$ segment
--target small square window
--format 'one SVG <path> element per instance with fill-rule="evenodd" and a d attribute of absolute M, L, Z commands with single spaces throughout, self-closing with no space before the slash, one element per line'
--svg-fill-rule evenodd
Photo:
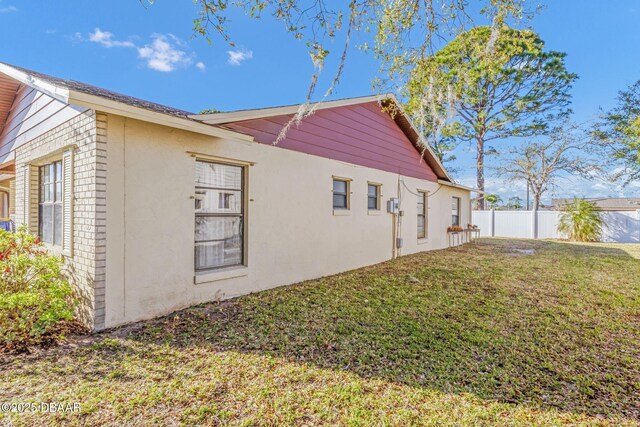
<path fill-rule="evenodd" d="M 349 181 L 341 179 L 333 179 L 333 209 L 349 209 Z"/>
<path fill-rule="evenodd" d="M 380 210 L 380 184 L 368 184 L 367 200 L 368 210 Z"/>

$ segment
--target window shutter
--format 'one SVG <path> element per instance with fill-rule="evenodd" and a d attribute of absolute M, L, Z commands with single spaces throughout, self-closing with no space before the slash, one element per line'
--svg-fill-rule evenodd
<path fill-rule="evenodd" d="M 73 182 L 73 162 L 74 158 L 73 151 L 72 149 L 63 153 L 62 161 L 63 175 L 63 207 L 62 230 L 62 245 L 63 253 L 68 256 L 73 256 L 73 250 L 73 193 L 74 189 Z"/>
<path fill-rule="evenodd" d="M 25 192 L 26 196 L 25 199 L 26 203 L 25 210 L 25 222 L 27 225 L 29 232 L 37 235 L 39 230 L 38 229 L 39 214 L 38 210 L 39 198 L 39 170 L 38 166 L 29 164 L 27 167 L 25 177 Z"/>

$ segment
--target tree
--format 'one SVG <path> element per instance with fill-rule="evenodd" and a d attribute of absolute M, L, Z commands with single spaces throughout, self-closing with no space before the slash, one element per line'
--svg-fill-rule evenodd
<path fill-rule="evenodd" d="M 544 193 L 555 186 L 558 178 L 563 174 L 573 174 L 588 178 L 592 177 L 594 172 L 599 171 L 599 167 L 591 160 L 582 157 L 581 154 L 591 151 L 588 136 L 581 131 L 579 126 L 567 122 L 544 140 L 535 142 L 529 142 L 517 147 L 509 152 L 509 157 L 501 162 L 501 165 L 496 168 L 498 174 L 516 182 L 526 181 L 531 190 L 533 198 L 533 210 L 537 210 L 540 205 L 540 201 Z"/>
<path fill-rule="evenodd" d="M 584 242 L 592 242 L 599 241 L 602 234 L 603 221 L 599 213 L 599 210 L 596 205 L 583 199 L 574 199 L 574 201 L 563 207 L 563 211 L 560 216 L 557 229 L 561 233 L 565 234 L 570 240 Z"/>
<path fill-rule="evenodd" d="M 547 134 L 551 128 L 550 123 L 569 115 L 570 96 L 569 89 L 578 76 L 567 71 L 564 61 L 566 54 L 553 51 L 545 51 L 543 42 L 536 33 L 529 30 L 517 30 L 504 25 L 499 27 L 477 27 L 461 34 L 439 51 L 419 63 L 408 86 L 409 100 L 407 109 L 415 115 L 422 115 L 426 124 L 437 122 L 439 110 L 430 107 L 424 100 L 450 98 L 455 110 L 452 118 L 442 127 L 441 132 L 444 137 L 454 137 L 461 141 L 475 141 L 476 147 L 477 188 L 484 191 L 485 181 L 485 145 L 488 141 L 501 140 L 512 137 L 528 137 Z M 480 209 L 484 208 L 484 201 L 480 199 Z"/>
<path fill-rule="evenodd" d="M 199 15 L 194 21 L 194 33 L 204 36 L 211 44 L 213 36 L 219 36 L 233 47 L 233 38 L 229 31 L 229 13 L 231 9 L 239 9 L 255 19 L 269 16 L 283 24 L 285 30 L 297 39 L 305 42 L 314 67 L 305 102 L 280 133 L 275 142 L 282 140 L 288 129 L 313 113 L 319 104 L 312 102 L 319 81 L 319 74 L 324 69 L 330 53 L 328 47 L 341 37 L 345 42 L 339 52 L 334 74 L 322 96 L 320 102 L 333 93 L 344 69 L 351 42 L 356 33 L 373 34 L 373 43 L 364 42 L 358 47 L 363 51 L 372 53 L 380 63 L 380 75 L 373 82 L 379 92 L 401 92 L 406 88 L 412 72 L 420 62 L 433 53 L 445 42 L 481 22 L 497 28 L 508 22 L 513 25 L 529 19 L 541 8 L 533 0 L 480 0 L 473 2 L 454 0 L 352 0 L 342 2 L 332 2 L 325 0 L 194 0 L 195 5 L 199 8 Z M 152 4 L 156 0 L 145 0 Z"/>
<path fill-rule="evenodd" d="M 494 208 L 498 206 L 502 201 L 501 197 L 497 195 L 493 194 L 489 194 L 485 195 L 484 200 L 488 203 L 490 208 Z"/>
<path fill-rule="evenodd" d="M 635 84 L 618 93 L 616 106 L 604 114 L 599 123 L 595 126 L 593 134 L 600 146 L 605 148 L 615 159 L 623 164 L 625 168 L 614 178 L 626 177 L 626 184 L 640 178 L 640 79 Z"/>
<path fill-rule="evenodd" d="M 513 196 L 509 198 L 509 199 L 507 207 L 511 209 L 519 210 L 523 207 L 522 200 L 519 196 Z"/>

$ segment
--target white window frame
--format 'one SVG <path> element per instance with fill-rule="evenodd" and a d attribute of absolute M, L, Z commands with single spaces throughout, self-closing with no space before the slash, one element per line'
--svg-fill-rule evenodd
<path fill-rule="evenodd" d="M 65 193 L 65 181 L 63 164 L 62 159 L 55 159 L 38 166 L 38 194 L 38 224 L 37 229 L 39 238 L 46 244 L 55 248 L 62 248 L 64 237 L 64 213 L 63 209 Z M 43 206 L 51 206 L 51 241 L 46 240 L 43 234 L 42 226 Z M 43 174 L 44 168 L 50 168 L 52 171 L 52 181 L 47 183 L 42 182 L 44 178 Z M 44 185 L 51 186 L 51 200 L 47 201 L 43 200 Z M 59 237 L 56 233 L 56 207 L 59 207 L 60 222 Z M 60 184 L 60 194 L 59 201 L 56 195 L 56 186 Z M 57 236 L 60 242 L 55 244 Z M 59 177 L 57 170 L 59 165 Z"/>
<path fill-rule="evenodd" d="M 211 267 L 201 268 L 197 267 L 196 253 L 195 248 L 197 244 L 203 242 L 195 239 L 195 228 L 194 231 L 194 270 L 197 276 L 209 273 L 214 273 L 229 269 L 235 269 L 239 267 L 245 267 L 247 258 L 247 242 L 246 235 L 247 229 L 246 212 L 247 208 L 246 204 L 247 184 L 247 171 L 248 165 L 243 163 L 236 163 L 206 158 L 196 158 L 196 162 L 216 164 L 240 168 L 241 172 L 241 182 L 240 189 L 227 190 L 240 192 L 240 214 L 227 212 L 213 213 L 204 213 L 194 212 L 194 219 L 200 217 L 216 217 L 220 218 L 233 217 L 239 217 L 241 222 L 240 227 L 241 254 L 239 263 Z M 197 193 L 197 189 L 214 189 L 210 186 L 197 185 L 194 178 L 194 188 Z M 219 195 L 218 206 L 221 200 Z M 220 188 L 219 190 L 223 191 L 226 189 Z M 227 210 L 223 206 L 222 210 Z"/>
<path fill-rule="evenodd" d="M 380 211 L 381 209 L 381 194 L 382 184 L 374 182 L 368 182 L 367 185 L 367 207 L 368 211 Z M 369 201 L 372 197 L 369 193 L 369 187 L 375 187 L 376 189 L 376 207 L 374 208 L 370 208 L 369 205 Z"/>
<path fill-rule="evenodd" d="M 453 196 L 452 199 L 452 207 L 451 205 L 452 213 L 451 211 L 452 219 L 452 226 L 460 226 L 460 221 L 461 201 L 461 197 Z M 457 214 L 458 215 L 454 215 L 454 210 Z M 457 221 L 454 220 L 454 217 L 456 217 Z M 454 207 L 454 202 L 455 204 L 455 210 Z"/>
<path fill-rule="evenodd" d="M 332 176 L 332 205 L 334 212 L 339 211 L 350 211 L 351 207 L 351 179 L 343 177 L 336 176 Z M 340 206 L 336 206 L 333 200 L 333 194 L 344 195 L 345 197 L 345 207 Z M 336 181 L 345 183 L 345 193 L 336 193 L 333 186 Z"/>
<path fill-rule="evenodd" d="M 418 197 L 422 197 L 422 213 L 419 211 L 420 203 L 416 203 L 417 211 L 417 226 L 416 230 L 418 239 L 426 239 L 428 236 L 428 192 L 423 190 L 417 190 L 418 194 Z M 422 216 L 423 228 L 423 232 L 421 235 L 418 231 L 418 227 L 420 223 L 420 218 Z"/>

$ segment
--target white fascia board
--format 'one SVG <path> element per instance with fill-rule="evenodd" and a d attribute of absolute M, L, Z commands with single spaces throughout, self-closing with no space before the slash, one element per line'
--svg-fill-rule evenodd
<path fill-rule="evenodd" d="M 69 103 L 69 90 L 52 84 L 35 77 L 29 75 L 5 64 L 0 63 L 0 73 L 7 75 L 9 77 L 14 79 L 23 84 L 34 88 L 64 103 Z"/>
<path fill-rule="evenodd" d="M 219 124 L 270 117 L 293 114 L 297 113 L 304 104 L 298 104 L 289 106 L 267 108 L 251 110 L 243 110 L 232 112 L 228 112 L 192 115 L 188 117 L 209 124 Z M 383 101 L 391 96 L 387 94 L 382 95 L 376 95 L 354 98 L 331 101 L 322 101 L 317 105 L 311 104 L 318 110 L 358 104 L 376 101 Z"/>
<path fill-rule="evenodd" d="M 99 111 L 119 115 L 153 123 L 206 135 L 245 142 L 253 142 L 254 138 L 251 136 L 198 122 L 148 110 L 138 107 L 92 95 L 72 90 L 69 94 L 69 103 L 75 105 L 82 106 Z"/>
<path fill-rule="evenodd" d="M 481 194 L 485 194 L 485 192 L 474 188 L 465 186 L 451 182 L 439 179 L 438 182 L 439 184 L 459 189 L 471 192 L 473 192 Z"/>

